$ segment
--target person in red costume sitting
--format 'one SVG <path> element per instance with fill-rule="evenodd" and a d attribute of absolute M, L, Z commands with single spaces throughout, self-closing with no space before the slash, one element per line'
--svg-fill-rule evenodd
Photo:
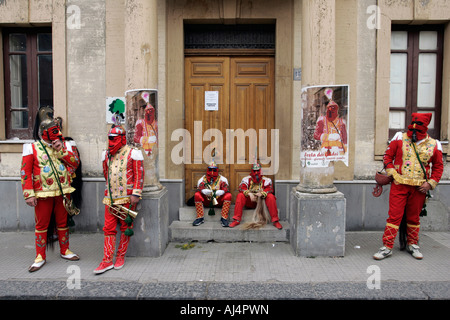
<path fill-rule="evenodd" d="M 103 169 L 103 173 L 106 180 L 106 185 L 103 202 L 105 205 L 105 222 L 103 230 L 104 234 L 104 239 L 103 258 L 100 264 L 94 271 L 95 274 L 101 274 L 113 268 L 120 269 L 124 266 L 125 258 L 131 236 L 133 235 L 132 226 L 132 218 L 128 214 L 126 219 L 121 219 L 112 213 L 110 206 L 121 205 L 134 211 L 141 198 L 144 182 L 144 175 L 143 154 L 139 149 L 133 148 L 126 144 L 126 133 L 124 128 L 117 122 L 112 127 L 108 135 L 108 149 L 102 153 Z M 116 227 L 119 222 L 121 232 L 119 244 L 117 250 L 115 263 L 113 265 L 113 257 L 115 252 L 116 238 L 117 232 Z"/>
<path fill-rule="evenodd" d="M 231 203 L 232 194 L 229 192 L 228 181 L 225 177 L 219 174 L 219 169 L 213 160 L 208 167 L 206 174 L 200 178 L 197 184 L 198 189 L 194 196 L 196 211 L 196 218 L 193 223 L 193 226 L 198 226 L 204 222 L 204 206 L 210 207 L 213 211 L 212 207 L 222 207 L 221 214 L 221 223 L 223 227 L 229 227 L 228 219 L 228 215 Z M 214 198 L 218 202 L 214 205 Z"/>
<path fill-rule="evenodd" d="M 38 270 L 46 263 L 46 247 L 49 242 L 47 238 L 53 235 L 52 230 L 48 230 L 52 215 L 54 214 L 61 256 L 62 258 L 73 261 L 79 260 L 78 256 L 69 250 L 69 229 L 67 224 L 68 214 L 64 206 L 62 193 L 68 197 L 75 189 L 71 186 L 72 178 L 71 174 L 78 167 L 80 160 L 73 151 L 71 145 L 64 140 L 58 122 L 53 119 L 53 110 L 48 107 L 42 107 L 39 111 L 36 119 L 34 137 L 37 142 L 24 144 L 23 149 L 21 169 L 21 179 L 24 199 L 29 206 L 34 207 L 35 213 L 35 237 L 36 257 L 34 262 L 29 268 L 30 273 Z"/>
<path fill-rule="evenodd" d="M 239 192 L 236 199 L 233 221 L 229 226 L 232 228 L 240 224 L 244 206 L 248 208 L 256 208 L 258 196 L 264 199 L 268 209 L 273 224 L 276 228 L 281 230 L 282 226 L 279 221 L 277 205 L 276 204 L 276 198 L 273 192 L 272 182 L 271 179 L 262 175 L 260 164 L 256 163 L 252 166 L 251 174 L 243 178 L 239 186 Z"/>
<path fill-rule="evenodd" d="M 406 214 L 406 230 L 407 242 L 406 249 L 415 259 L 422 259 L 423 255 L 418 247 L 420 223 L 420 215 L 430 189 L 434 189 L 440 181 L 443 171 L 442 147 L 439 141 L 430 137 L 427 132 L 432 115 L 431 113 L 412 113 L 412 121 L 406 133 L 398 132 L 391 141 L 384 155 L 383 161 L 388 175 L 393 177 L 390 190 L 388 218 L 382 240 L 384 244 L 372 258 L 380 260 L 392 255 L 392 250 L 403 215 Z"/>

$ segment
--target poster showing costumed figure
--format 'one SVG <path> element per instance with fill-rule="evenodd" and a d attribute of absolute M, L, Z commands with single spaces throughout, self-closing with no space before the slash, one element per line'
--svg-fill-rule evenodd
<path fill-rule="evenodd" d="M 125 92 L 126 108 L 126 118 L 127 144 L 139 149 L 143 152 L 144 158 L 145 176 L 145 185 L 155 186 L 159 185 L 158 170 L 158 141 L 157 98 L 157 90 L 153 89 L 138 89 L 134 90 L 129 90 Z"/>
<path fill-rule="evenodd" d="M 337 161 L 343 161 L 348 167 L 348 143 L 349 89 L 348 85 L 341 85 L 337 86 L 313 86 L 302 88 L 302 129 L 301 152 L 300 160 L 303 167 L 328 167 L 330 162 Z"/>

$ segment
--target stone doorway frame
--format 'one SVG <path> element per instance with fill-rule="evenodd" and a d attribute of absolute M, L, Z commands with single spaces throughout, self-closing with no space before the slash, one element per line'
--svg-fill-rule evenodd
<path fill-rule="evenodd" d="M 292 79 L 294 42 L 292 36 L 294 25 L 292 14 L 293 7 L 292 2 L 281 2 L 264 1 L 255 3 L 256 8 L 246 8 L 242 5 L 231 13 L 227 10 L 233 1 L 224 1 L 219 8 L 212 7 L 207 10 L 200 10 L 194 6 L 190 7 L 184 7 L 175 2 L 168 1 L 166 10 L 167 14 L 167 31 L 166 35 L 167 43 L 167 70 L 166 74 L 167 106 L 166 110 L 167 120 L 170 116 L 171 121 L 167 121 L 167 138 L 175 129 L 184 128 L 184 38 L 183 28 L 186 21 L 198 23 L 204 22 L 213 23 L 263 23 L 269 20 L 276 23 L 275 66 L 275 128 L 280 129 L 280 141 L 285 141 L 280 147 L 280 154 L 289 155 L 280 158 L 279 170 L 276 179 L 292 179 L 292 164 L 297 154 L 293 139 L 294 87 Z M 184 179 L 184 167 L 173 164 L 170 160 L 171 150 L 179 142 L 168 139 L 166 153 L 166 179 Z"/>

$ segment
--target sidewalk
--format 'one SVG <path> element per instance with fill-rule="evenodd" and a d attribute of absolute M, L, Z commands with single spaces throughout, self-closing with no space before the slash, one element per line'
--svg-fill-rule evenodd
<path fill-rule="evenodd" d="M 325 300 L 356 299 L 433 300 L 450 299 L 450 232 L 421 232 L 420 244 L 424 258 L 420 262 L 404 251 L 399 251 L 397 243 L 392 256 L 377 262 L 371 257 L 381 245 L 382 232 L 347 232 L 345 257 L 295 257 L 289 243 L 194 243 L 195 247 L 185 250 L 179 247 L 184 243 L 169 243 L 163 256 L 158 258 L 128 257 L 123 269 L 109 271 L 101 275 L 92 274 L 102 258 L 103 235 L 99 233 L 91 234 L 71 234 L 70 249 L 80 256 L 81 261 L 71 262 L 59 258 L 59 245 L 47 253 L 47 262 L 42 269 L 30 274 L 27 269 L 34 259 L 34 232 L 0 233 L 0 299 L 105 299 L 234 300 L 297 300 L 312 299 Z M 380 281 L 376 281 L 378 274 Z"/>

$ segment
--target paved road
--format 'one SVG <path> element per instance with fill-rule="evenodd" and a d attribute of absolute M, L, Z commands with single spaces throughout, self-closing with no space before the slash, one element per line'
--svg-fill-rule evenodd
<path fill-rule="evenodd" d="M 103 234 L 72 234 L 70 249 L 81 256 L 81 261 L 71 262 L 61 259 L 58 254 L 58 246 L 47 254 L 47 264 L 36 273 L 29 273 L 27 269 L 34 259 L 34 234 L 30 232 L 0 232 L 0 300 L 15 300 L 50 299 L 65 300 L 69 299 L 181 300 L 183 304 L 175 310 L 180 313 L 185 301 L 192 301 L 191 306 L 213 300 L 222 302 L 239 301 L 260 301 L 322 300 L 450 300 L 450 232 L 422 232 L 420 245 L 425 258 L 420 261 L 395 247 L 393 256 L 381 261 L 376 261 L 371 257 L 381 245 L 382 232 L 347 232 L 345 257 L 297 257 L 288 243 L 195 243 L 192 248 L 185 250 L 181 248 L 182 243 L 169 243 L 162 257 L 155 258 L 141 257 L 128 257 L 124 268 L 120 270 L 111 270 L 101 275 L 96 275 L 92 272 L 100 262 L 102 254 Z"/>

